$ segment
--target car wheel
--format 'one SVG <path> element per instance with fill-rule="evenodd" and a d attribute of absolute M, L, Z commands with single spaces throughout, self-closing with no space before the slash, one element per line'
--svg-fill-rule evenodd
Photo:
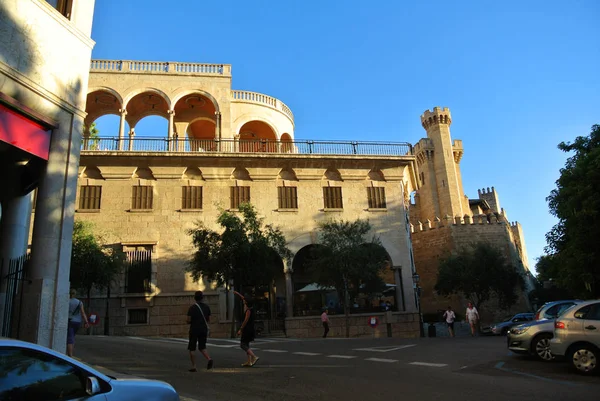
<path fill-rule="evenodd" d="M 532 349 L 535 356 L 542 360 L 547 361 L 553 361 L 554 357 L 551 352 L 550 347 L 550 340 L 553 336 L 549 334 L 541 334 L 535 338 L 532 344 Z"/>
<path fill-rule="evenodd" d="M 599 351 L 593 347 L 583 344 L 573 348 L 569 354 L 569 359 L 577 371 L 584 374 L 591 374 L 597 370 L 598 363 L 598 359 L 600 356 Z"/>

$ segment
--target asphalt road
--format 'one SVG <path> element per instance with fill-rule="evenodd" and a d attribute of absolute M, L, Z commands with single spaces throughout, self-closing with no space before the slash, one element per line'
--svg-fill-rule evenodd
<path fill-rule="evenodd" d="M 252 368 L 240 367 L 245 357 L 236 340 L 210 339 L 208 349 L 216 363 L 212 371 L 201 369 L 195 373 L 188 373 L 189 363 L 185 340 L 151 338 L 78 336 L 75 354 L 85 362 L 123 374 L 167 381 L 173 385 L 182 396 L 204 401 L 223 400 L 269 401 L 336 400 L 379 401 L 393 399 L 428 401 L 433 400 L 502 400 L 598 399 L 600 395 L 600 376 L 587 377 L 571 372 L 566 364 L 558 362 L 546 363 L 507 352 L 504 337 L 397 339 L 262 339 L 253 344 L 260 361 Z M 198 355 L 199 367 L 205 365 L 202 355 Z"/>

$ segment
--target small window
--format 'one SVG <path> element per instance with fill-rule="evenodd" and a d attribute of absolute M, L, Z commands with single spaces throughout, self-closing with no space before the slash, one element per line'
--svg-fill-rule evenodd
<path fill-rule="evenodd" d="M 48 3 L 64 16 L 69 19 L 71 18 L 72 6 L 72 0 L 46 0 L 47 4 Z"/>
<path fill-rule="evenodd" d="M 79 209 L 86 210 L 95 210 L 100 209 L 101 203 L 101 198 L 102 186 L 89 186 L 81 186 L 80 190 Z"/>
<path fill-rule="evenodd" d="M 67 400 L 87 398 L 85 372 L 61 359 L 47 354 L 31 350 L 15 348 L 0 349 L 0 365 L 2 369 L 0 384 L 0 400 Z"/>
<path fill-rule="evenodd" d="M 230 188 L 230 209 L 238 209 L 241 203 L 250 203 L 250 186 L 235 186 Z"/>
<path fill-rule="evenodd" d="M 132 209 L 152 209 L 153 205 L 153 186 L 132 186 Z"/>
<path fill-rule="evenodd" d="M 375 209 L 379 208 L 381 209 L 386 208 L 386 204 L 385 189 L 384 187 L 367 187 L 368 204 L 370 209 Z"/>
<path fill-rule="evenodd" d="M 419 174 L 421 185 L 423 186 L 425 183 L 425 179 L 424 172 L 422 172 Z"/>
<path fill-rule="evenodd" d="M 127 324 L 147 324 L 148 322 L 148 309 L 146 308 L 139 308 L 137 309 L 129 309 L 128 311 L 128 315 Z"/>
<path fill-rule="evenodd" d="M 203 186 L 183 186 L 182 189 L 182 209 L 202 209 L 203 191 Z"/>
<path fill-rule="evenodd" d="M 278 209 L 298 209 L 297 196 L 297 187 L 278 187 Z"/>
<path fill-rule="evenodd" d="M 152 254 L 151 250 L 138 250 L 127 252 L 125 293 L 148 293 L 152 291 L 151 285 L 152 269 Z"/>
<path fill-rule="evenodd" d="M 343 209 L 342 194 L 342 187 L 323 187 L 324 205 L 324 209 Z"/>

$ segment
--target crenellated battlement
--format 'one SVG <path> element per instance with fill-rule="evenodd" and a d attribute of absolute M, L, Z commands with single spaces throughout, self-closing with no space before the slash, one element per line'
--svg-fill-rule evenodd
<path fill-rule="evenodd" d="M 500 214 L 491 213 L 489 214 L 471 215 L 457 216 L 453 217 L 448 215 L 441 219 L 437 217 L 432 220 L 428 219 L 424 222 L 419 221 L 415 224 L 410 224 L 411 233 L 415 233 L 433 230 L 451 226 L 487 226 L 510 225 L 510 227 L 515 227 L 519 224 L 518 222 L 508 223 L 504 215 Z"/>
<path fill-rule="evenodd" d="M 481 189 L 478 189 L 478 193 L 479 197 L 486 194 L 496 194 L 495 189 L 492 185 L 491 190 L 490 187 L 485 188 Z"/>
<path fill-rule="evenodd" d="M 421 116 L 421 122 L 424 129 L 427 130 L 432 126 L 436 124 L 444 124 L 451 125 L 451 114 L 449 108 L 447 107 L 442 108 L 438 107 L 434 107 L 433 111 L 427 110 Z"/>

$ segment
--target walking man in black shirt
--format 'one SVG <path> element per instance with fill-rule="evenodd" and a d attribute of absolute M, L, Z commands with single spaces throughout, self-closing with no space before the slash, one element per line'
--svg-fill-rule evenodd
<path fill-rule="evenodd" d="M 187 314 L 187 323 L 190 324 L 188 349 L 189 351 L 192 368 L 188 371 L 193 372 L 197 372 L 195 357 L 196 345 L 199 350 L 208 361 L 207 368 L 209 371 L 213 366 L 213 361 L 206 349 L 206 344 L 209 331 L 209 324 L 211 312 L 209 306 L 202 302 L 203 298 L 203 294 L 202 291 L 196 291 L 194 296 L 195 304 L 190 307 Z"/>

